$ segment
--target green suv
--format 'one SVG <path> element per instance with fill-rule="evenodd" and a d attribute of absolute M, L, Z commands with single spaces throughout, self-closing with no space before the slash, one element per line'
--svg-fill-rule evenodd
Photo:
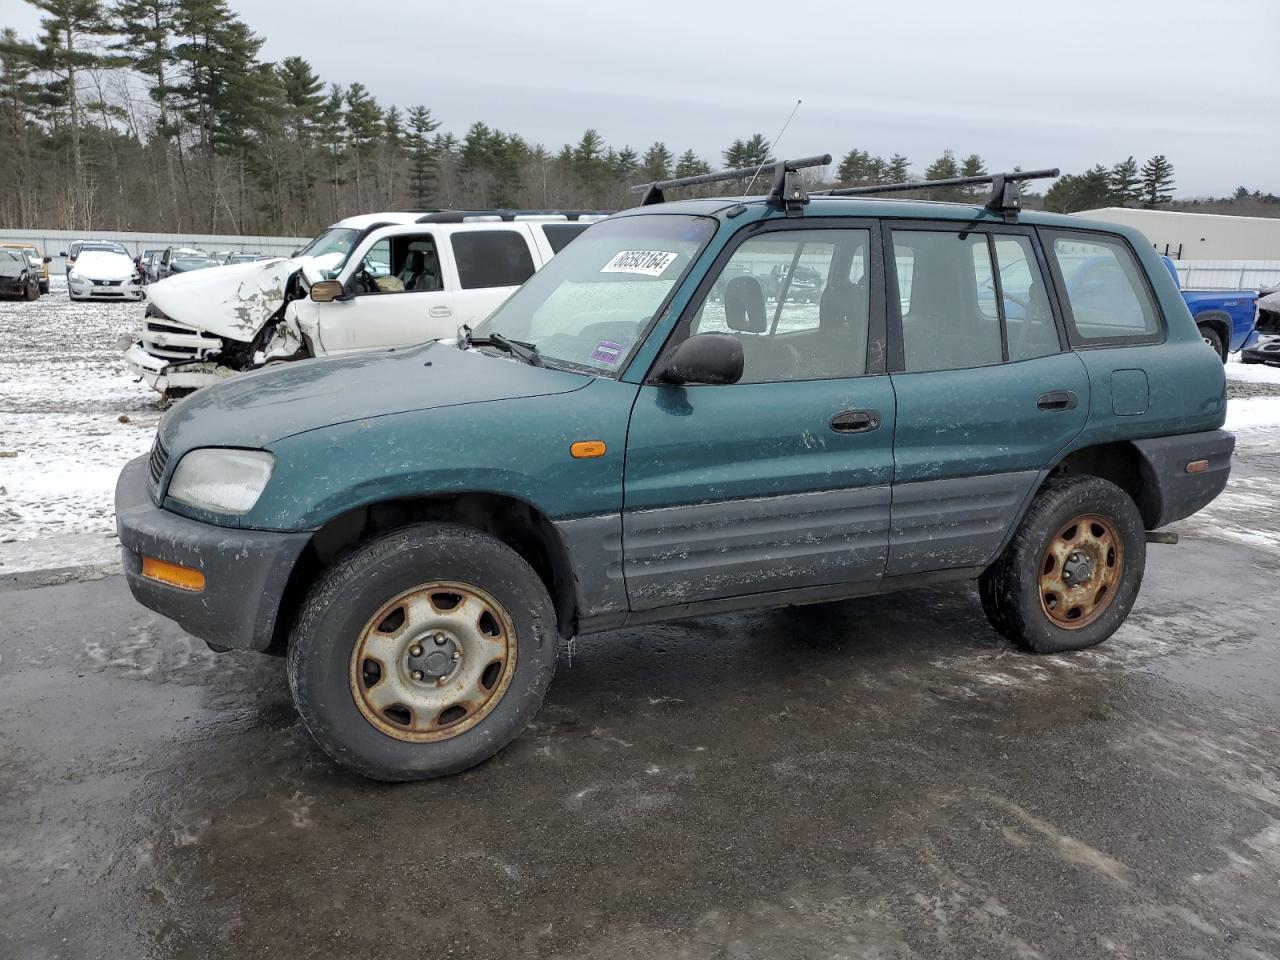
<path fill-rule="evenodd" d="M 1224 488 L 1230 468 L 1224 373 L 1151 245 L 1134 229 L 1018 210 L 1017 175 L 997 177 L 988 203 L 954 204 L 806 194 L 799 161 L 776 164 L 768 197 L 660 202 L 680 182 L 651 185 L 642 205 L 592 225 L 474 330 L 421 346 L 309 361 L 248 374 L 196 392 L 165 415 L 150 456 L 127 465 L 115 499 L 126 574 L 135 597 L 217 649 L 251 649 L 288 657 L 288 681 L 305 726 L 332 759 L 370 778 L 411 781 L 459 771 L 491 756 L 516 737 L 541 706 L 564 638 L 620 627 L 760 607 L 806 604 L 974 578 L 992 627 L 1019 647 L 1045 654 L 1101 643 L 1126 619 L 1140 588 L 1149 532 L 1202 508 Z M 821 295 L 788 290 L 788 278 L 817 274 Z"/>

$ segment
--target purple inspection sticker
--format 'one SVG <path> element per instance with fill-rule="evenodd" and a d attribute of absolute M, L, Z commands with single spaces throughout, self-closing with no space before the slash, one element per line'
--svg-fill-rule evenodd
<path fill-rule="evenodd" d="M 617 364 L 624 349 L 623 345 L 614 342 L 602 340 L 598 341 L 590 356 L 594 360 L 611 365 Z"/>

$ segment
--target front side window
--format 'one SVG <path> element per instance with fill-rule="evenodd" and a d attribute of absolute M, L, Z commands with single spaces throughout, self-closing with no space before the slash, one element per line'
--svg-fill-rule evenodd
<path fill-rule="evenodd" d="M 368 248 L 350 279 L 349 287 L 356 296 L 439 291 L 442 285 L 434 239 L 431 234 L 411 234 L 386 237 L 378 240 Z"/>
<path fill-rule="evenodd" d="M 891 230 L 899 292 L 905 373 L 969 368 L 1002 362 L 1003 355 L 1000 323 L 994 295 L 993 271 L 986 233 Z"/>
<path fill-rule="evenodd" d="M 1060 233 L 1055 231 L 1052 235 L 1052 254 L 1062 277 L 1068 308 L 1068 323 L 1076 339 L 1083 342 L 1117 340 L 1147 339 L 1160 335 L 1159 317 L 1142 273 L 1131 252 L 1123 242 L 1085 234 Z"/>
<path fill-rule="evenodd" d="M 542 229 L 553 254 L 558 253 L 590 225 L 586 223 L 574 222 L 566 223 L 550 223 L 542 225 Z"/>
<path fill-rule="evenodd" d="M 852 377 L 864 374 L 870 309 L 865 265 L 871 236 L 866 229 L 785 230 L 748 239 L 735 250 L 694 315 L 688 333 L 730 332 L 742 342 L 744 355 L 743 384 Z"/>
<path fill-rule="evenodd" d="M 472 336 L 478 338 L 494 333 L 534 344 L 544 358 L 615 376 L 677 283 L 715 231 L 716 221 L 703 217 L 672 214 L 648 214 L 618 217 L 592 225 L 551 260 L 473 331 Z"/>
<path fill-rule="evenodd" d="M 535 269 L 526 239 L 522 233 L 511 230 L 493 230 L 455 233 L 450 239 L 461 285 L 462 289 L 480 289 L 521 285 L 533 274 Z"/>

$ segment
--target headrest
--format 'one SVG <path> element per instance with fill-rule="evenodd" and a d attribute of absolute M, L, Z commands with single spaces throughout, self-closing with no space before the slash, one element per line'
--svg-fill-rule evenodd
<path fill-rule="evenodd" d="M 411 250 L 408 257 L 407 266 L 411 271 L 423 271 L 425 259 L 423 251 L 419 250 Z"/>
<path fill-rule="evenodd" d="M 730 279 L 726 285 L 724 297 L 725 303 L 726 323 L 729 329 L 740 332 L 763 333 L 767 330 L 765 297 L 760 283 L 753 277 L 741 276 Z"/>

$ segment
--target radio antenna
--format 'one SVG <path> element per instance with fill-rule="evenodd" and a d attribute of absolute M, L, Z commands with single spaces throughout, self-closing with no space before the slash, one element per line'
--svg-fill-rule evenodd
<path fill-rule="evenodd" d="M 788 118 L 770 145 L 770 151 L 776 150 L 778 145 L 800 107 L 802 100 L 798 98 Z M 750 190 L 759 174 L 770 162 L 766 157 L 756 169 L 741 198 L 743 200 L 750 195 Z"/>

